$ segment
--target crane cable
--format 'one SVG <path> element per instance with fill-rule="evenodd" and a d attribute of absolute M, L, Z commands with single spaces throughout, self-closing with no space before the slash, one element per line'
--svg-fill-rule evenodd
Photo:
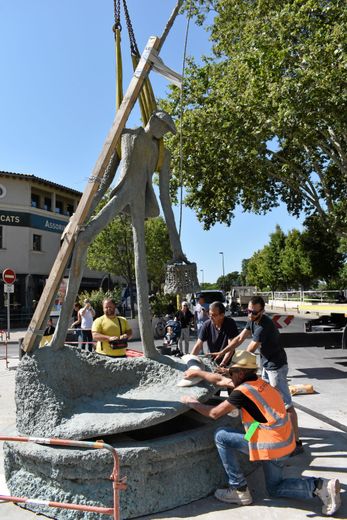
<path fill-rule="evenodd" d="M 114 16 L 115 22 L 113 27 L 113 31 L 115 36 L 116 68 L 116 110 L 118 110 L 123 98 L 123 67 L 121 49 L 121 34 L 120 11 L 121 9 L 120 0 L 114 0 Z M 139 102 L 142 122 L 144 126 L 148 123 L 152 113 L 157 109 L 157 105 L 152 87 L 149 78 L 147 77 L 141 90 L 139 97 Z M 128 31 L 130 46 L 130 51 L 132 62 L 134 72 L 140 60 L 140 54 L 137 45 L 127 5 L 126 0 L 122 0 L 125 19 Z M 164 158 L 164 146 L 163 139 L 159 139 L 159 151 L 158 162 L 156 167 L 156 171 L 160 172 Z M 117 149 L 117 153 L 121 158 L 120 144 Z"/>

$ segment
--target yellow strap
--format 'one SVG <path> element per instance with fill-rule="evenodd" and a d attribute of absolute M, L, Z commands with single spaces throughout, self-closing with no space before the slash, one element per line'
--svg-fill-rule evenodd
<path fill-rule="evenodd" d="M 118 27 L 115 31 L 115 43 L 116 65 L 116 111 L 118 110 L 122 102 L 123 98 L 123 69 L 122 65 L 121 42 L 121 31 Z M 120 160 L 121 158 L 121 147 L 120 142 L 117 146 L 117 153 Z"/>

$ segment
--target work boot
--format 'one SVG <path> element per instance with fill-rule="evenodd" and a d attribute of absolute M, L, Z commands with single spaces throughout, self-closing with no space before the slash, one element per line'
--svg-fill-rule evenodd
<path fill-rule="evenodd" d="M 341 504 L 340 489 L 340 483 L 338 479 L 318 479 L 317 485 L 314 494 L 320 498 L 323 503 L 322 513 L 327 516 L 332 516 L 339 508 Z"/>
<path fill-rule="evenodd" d="M 253 502 L 252 497 L 249 490 L 247 486 L 244 486 L 244 488 L 238 489 L 226 488 L 228 489 L 217 489 L 214 495 L 218 500 L 228 503 L 231 503 L 241 505 L 249 505 Z"/>

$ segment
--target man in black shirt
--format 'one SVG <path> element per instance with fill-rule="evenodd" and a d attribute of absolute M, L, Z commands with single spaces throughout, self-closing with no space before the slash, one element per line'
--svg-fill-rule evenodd
<path fill-rule="evenodd" d="M 192 351 L 192 355 L 198 355 L 203 348 L 204 341 L 206 341 L 210 352 L 219 352 L 229 345 L 232 339 L 238 335 L 238 330 L 235 321 L 229 317 L 225 317 L 225 308 L 222 302 L 216 302 L 210 303 L 209 312 L 210 319 L 204 322 L 199 332 L 198 339 L 195 344 Z"/>

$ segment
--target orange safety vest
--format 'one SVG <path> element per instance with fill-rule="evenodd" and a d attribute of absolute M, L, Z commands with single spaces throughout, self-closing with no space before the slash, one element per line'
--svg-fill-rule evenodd
<path fill-rule="evenodd" d="M 249 441 L 249 452 L 251 461 L 262 460 L 270 460 L 280 458 L 290 454 L 294 451 L 296 445 L 295 438 L 289 415 L 286 410 L 282 397 L 278 390 L 272 387 L 265 381 L 260 378 L 254 381 L 247 381 L 236 388 L 254 402 L 266 419 L 266 423 L 260 423 Z M 246 430 L 246 432 L 254 421 L 253 417 L 242 407 L 242 422 Z"/>

